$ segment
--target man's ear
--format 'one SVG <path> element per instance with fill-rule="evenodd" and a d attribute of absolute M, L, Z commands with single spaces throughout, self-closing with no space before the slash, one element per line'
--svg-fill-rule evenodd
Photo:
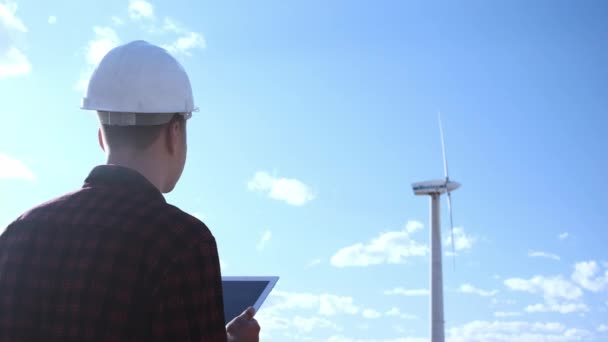
<path fill-rule="evenodd" d="M 168 152 L 171 156 L 176 153 L 179 142 L 180 126 L 178 121 L 172 120 L 166 125 L 165 134 L 165 144 Z"/>
<path fill-rule="evenodd" d="M 98 142 L 101 149 L 105 152 L 106 152 L 105 147 L 101 130 L 101 128 L 99 128 L 98 131 Z"/>

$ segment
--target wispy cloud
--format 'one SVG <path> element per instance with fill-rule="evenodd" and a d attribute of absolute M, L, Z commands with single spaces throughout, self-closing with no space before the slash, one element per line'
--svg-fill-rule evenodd
<path fill-rule="evenodd" d="M 580 298 L 583 294 L 582 290 L 572 283 L 560 276 L 548 277 L 537 275 L 530 279 L 514 278 L 505 279 L 504 284 L 510 289 L 516 291 L 522 291 L 532 293 L 539 293 L 548 299 L 559 299 L 574 300 Z"/>
<path fill-rule="evenodd" d="M 10 1 L 0 3 L 0 23 L 6 30 L 11 31 L 27 32 L 28 30 L 26 26 L 16 14 L 18 7 L 17 3 Z"/>
<path fill-rule="evenodd" d="M 530 279 L 514 278 L 505 279 L 504 283 L 508 288 L 514 291 L 521 291 L 535 294 L 536 293 L 541 294 L 544 299 L 544 303 L 529 305 L 524 310 L 528 312 L 556 312 L 564 314 L 567 313 L 588 311 L 588 306 L 581 301 L 584 292 L 576 285 L 560 276 L 546 277 L 538 275 Z"/>
<path fill-rule="evenodd" d="M 48 17 L 48 23 L 52 25 L 56 23 L 57 21 L 57 17 L 52 15 Z"/>
<path fill-rule="evenodd" d="M 0 32 L 0 39 L 4 40 L 0 47 L 0 78 L 23 76 L 30 74 L 33 69 L 27 57 L 18 46 L 17 41 L 23 41 L 19 37 L 24 35 L 28 30 L 24 23 L 16 14 L 18 6 L 15 2 L 8 1 L 0 3 Z"/>
<path fill-rule="evenodd" d="M 596 330 L 601 333 L 608 332 L 608 325 L 604 324 L 600 324 L 597 328 Z"/>
<path fill-rule="evenodd" d="M 528 256 L 531 257 L 537 257 L 550 259 L 559 261 L 560 259 L 560 257 L 558 255 L 541 251 L 534 251 L 530 250 L 528 253 Z"/>
<path fill-rule="evenodd" d="M 390 290 L 385 290 L 383 293 L 386 295 L 395 295 L 414 296 L 428 296 L 429 294 L 429 290 L 427 289 L 406 289 L 401 287 L 397 287 Z"/>
<path fill-rule="evenodd" d="M 316 266 L 320 264 L 323 261 L 319 258 L 317 258 L 310 261 L 310 262 L 306 264 L 305 268 L 311 268 Z"/>
<path fill-rule="evenodd" d="M 526 312 L 555 312 L 565 314 L 577 312 L 585 312 L 589 310 L 587 305 L 578 301 L 573 303 L 541 303 L 527 306 L 525 309 Z"/>
<path fill-rule="evenodd" d="M 492 290 L 490 291 L 477 288 L 470 284 L 467 283 L 460 285 L 459 292 L 467 294 L 474 294 L 485 297 L 495 296 L 498 292 L 498 290 Z"/>
<path fill-rule="evenodd" d="M 406 313 L 402 313 L 397 307 L 392 307 L 391 309 L 385 312 L 385 316 L 392 317 L 398 317 L 404 319 L 418 319 L 418 316 Z"/>
<path fill-rule="evenodd" d="M 0 153 L 0 180 L 5 179 L 13 179 L 30 181 L 34 181 L 36 178 L 34 174 L 23 162 L 8 155 Z"/>
<path fill-rule="evenodd" d="M 363 316 L 364 311 L 355 303 L 352 297 L 326 293 L 320 294 L 274 290 L 270 294 L 264 305 L 264 309 L 259 312 L 256 317 L 262 327 L 266 337 L 279 332 L 283 334 L 283 340 L 295 341 L 302 340 L 303 333 L 322 330 L 337 331 L 344 330 L 332 320 L 342 315 L 351 316 L 359 315 Z M 366 316 L 374 316 L 375 312 L 367 311 Z"/>
<path fill-rule="evenodd" d="M 86 59 L 89 64 L 93 65 L 97 65 L 102 59 L 110 50 L 118 45 L 120 41 L 116 32 L 113 28 L 108 27 L 104 27 L 94 26 L 93 30 L 95 34 L 95 38 L 89 41 L 86 51 Z"/>
<path fill-rule="evenodd" d="M 315 331 L 319 329 L 328 329 L 340 331 L 343 329 L 328 319 L 324 317 L 315 316 L 307 317 L 303 317 L 298 315 L 293 318 L 290 323 L 295 329 L 298 333 Z"/>
<path fill-rule="evenodd" d="M 173 54 L 181 54 L 187 56 L 192 56 L 191 50 L 196 49 L 202 49 L 206 47 L 206 42 L 202 34 L 195 32 L 191 31 L 183 34 L 174 41 L 172 43 L 163 45 L 166 50 Z"/>
<path fill-rule="evenodd" d="M 477 320 L 465 324 L 461 326 L 453 327 L 448 330 L 448 340 L 452 342 L 487 341 L 506 341 L 563 342 L 580 341 L 590 337 L 591 333 L 585 329 L 569 328 L 558 322 L 545 322 L 505 321 L 481 321 Z"/>
<path fill-rule="evenodd" d="M 249 190 L 267 193 L 270 198 L 283 201 L 291 205 L 297 206 L 301 206 L 316 198 L 309 186 L 296 179 L 280 178 L 272 176 L 264 171 L 258 171 L 247 184 Z"/>
<path fill-rule="evenodd" d="M 182 33 L 187 31 L 182 25 L 181 23 L 170 17 L 166 17 L 163 19 L 162 30 L 162 31 L 167 32 Z"/>
<path fill-rule="evenodd" d="M 30 74 L 32 69 L 31 65 L 26 55 L 22 53 L 19 49 L 13 46 L 8 48 L 8 49 L 0 54 L 0 78 L 15 76 L 19 76 L 26 75 Z"/>
<path fill-rule="evenodd" d="M 569 237 L 569 233 L 567 232 L 563 232 L 559 234 L 558 237 L 560 240 L 564 240 Z"/>
<path fill-rule="evenodd" d="M 88 42 L 85 51 L 85 56 L 87 64 L 75 86 L 75 89 L 81 91 L 85 91 L 88 86 L 89 79 L 95 67 L 111 49 L 119 45 L 120 41 L 118 35 L 114 29 L 110 27 L 93 26 L 94 38 Z"/>
<path fill-rule="evenodd" d="M 329 342 L 429 342 L 429 338 L 405 337 L 392 338 L 384 339 L 371 339 L 353 338 L 341 335 L 334 335 L 329 337 L 326 341 Z"/>
<path fill-rule="evenodd" d="M 366 309 L 362 311 L 362 316 L 367 319 L 374 319 L 379 318 L 382 316 L 381 313 L 375 310 L 371 309 Z"/>
<path fill-rule="evenodd" d="M 111 18 L 112 24 L 116 26 L 120 26 L 124 24 L 124 23 L 123 19 L 117 16 L 112 16 Z"/>
<path fill-rule="evenodd" d="M 468 250 L 472 248 L 476 239 L 471 236 L 466 234 L 463 227 L 454 227 L 453 231 L 454 237 L 454 248 L 456 252 L 461 251 Z M 451 234 L 447 234 L 447 236 L 444 240 L 444 247 L 448 250 L 448 254 L 452 254 L 452 239 Z"/>
<path fill-rule="evenodd" d="M 498 312 L 494 312 L 494 316 L 498 318 L 516 317 L 521 316 L 521 313 L 519 312 L 512 312 L 496 311 Z"/>
<path fill-rule="evenodd" d="M 84 51 L 86 62 L 85 68 L 75 86 L 75 90 L 84 91 L 87 87 L 89 78 L 94 69 L 108 51 L 122 43 L 116 30 L 121 27 L 138 30 L 140 39 L 147 39 L 146 35 L 152 34 L 156 35 L 155 40 L 170 41 L 159 45 L 176 56 L 192 56 L 194 50 L 206 48 L 206 41 L 201 33 L 190 30 L 173 18 L 164 17 L 162 23 L 157 18 L 154 6 L 150 2 L 143 0 L 130 0 L 128 7 L 128 21 L 118 16 L 110 16 L 111 25 L 99 25 L 92 27 L 95 35 L 85 46 Z M 157 37 L 160 33 L 161 38 Z"/>
<path fill-rule="evenodd" d="M 135 20 L 146 19 L 152 19 L 155 17 L 154 12 L 154 6 L 150 3 L 144 0 L 131 0 L 129 3 L 128 11 L 130 18 Z"/>
<path fill-rule="evenodd" d="M 272 234 L 270 230 L 265 230 L 257 244 L 256 248 L 259 250 L 263 250 L 268 242 L 269 242 L 272 236 Z"/>
<path fill-rule="evenodd" d="M 418 243 L 409 236 L 423 227 L 422 223 L 415 221 L 409 221 L 404 229 L 400 231 L 393 231 L 382 233 L 377 237 L 366 243 L 358 243 L 340 249 L 332 256 L 330 261 L 333 266 L 338 267 L 360 266 L 361 267 L 386 263 L 391 264 L 396 264 L 405 263 L 408 258 L 415 256 L 425 256 L 428 251 L 428 247 L 424 244 Z"/>
<path fill-rule="evenodd" d="M 346 314 L 351 315 L 358 314 L 361 310 L 354 302 L 353 298 L 348 296 L 341 296 L 327 293 L 315 294 L 310 293 L 290 292 L 275 290 L 270 295 L 265 304 L 264 311 L 278 311 L 282 312 L 292 310 L 311 310 L 322 316 L 334 316 L 340 314 Z"/>

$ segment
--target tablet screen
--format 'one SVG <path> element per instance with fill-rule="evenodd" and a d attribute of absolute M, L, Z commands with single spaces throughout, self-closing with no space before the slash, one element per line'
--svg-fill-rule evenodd
<path fill-rule="evenodd" d="M 256 309 L 256 313 L 260 309 L 261 305 L 277 282 L 278 277 L 222 277 L 225 320 L 226 324 L 239 315 L 249 307 L 252 306 Z"/>

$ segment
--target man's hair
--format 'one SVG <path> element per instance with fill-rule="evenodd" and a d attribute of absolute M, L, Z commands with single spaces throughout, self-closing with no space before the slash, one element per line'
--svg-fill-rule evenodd
<path fill-rule="evenodd" d="M 155 142 L 164 128 L 172 123 L 177 121 L 181 123 L 185 122 L 184 116 L 176 113 L 168 123 L 157 125 L 133 126 L 119 126 L 102 124 L 101 129 L 106 146 L 110 149 L 129 147 L 138 150 L 144 150 Z"/>

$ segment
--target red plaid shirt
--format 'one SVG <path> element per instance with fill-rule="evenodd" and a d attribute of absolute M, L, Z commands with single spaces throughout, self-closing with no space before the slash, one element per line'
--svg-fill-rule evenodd
<path fill-rule="evenodd" d="M 0 341 L 226 341 L 221 278 L 216 242 L 210 231 L 202 222 L 167 203 L 161 193 L 139 173 L 119 166 L 106 165 L 93 168 L 82 189 L 46 203 L 27 212 L 10 225 L 0 237 Z"/>

